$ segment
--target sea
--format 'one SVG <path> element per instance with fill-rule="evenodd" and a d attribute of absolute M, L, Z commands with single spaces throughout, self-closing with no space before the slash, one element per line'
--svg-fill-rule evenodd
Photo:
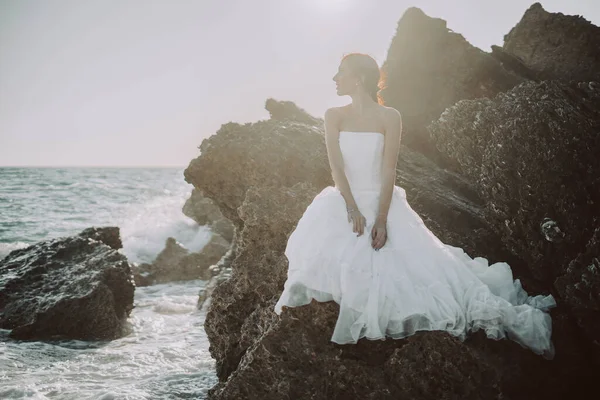
<path fill-rule="evenodd" d="M 205 314 L 196 307 L 199 292 L 206 282 L 201 280 L 193 280 L 135 288 L 134 308 L 129 318 L 131 333 L 116 340 L 102 341 L 58 340 L 54 341 L 19 341 L 8 338 L 9 330 L 0 329 L 0 399 L 122 400 L 205 399 L 207 390 L 217 382 L 214 362 L 208 351 L 209 344 L 203 326 Z M 183 214 L 181 210 L 193 187 L 184 181 L 183 168 L 75 167 L 0 167 L 0 260 L 12 251 L 40 241 L 77 234 L 87 227 L 118 226 L 123 244 L 121 251 L 131 262 L 151 262 L 162 249 L 168 237 L 173 237 L 191 251 L 200 251 L 211 237 L 210 227 L 201 226 Z"/>

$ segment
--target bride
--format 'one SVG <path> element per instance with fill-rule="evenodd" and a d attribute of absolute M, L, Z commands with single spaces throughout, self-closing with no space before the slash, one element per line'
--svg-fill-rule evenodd
<path fill-rule="evenodd" d="M 514 280 L 510 266 L 503 261 L 488 265 L 488 259 L 481 257 L 471 258 L 462 249 L 442 243 L 425 225 L 423 221 L 407 202 L 405 190 L 394 183 L 402 129 L 401 116 L 394 108 L 384 106 L 379 96 L 380 70 L 375 60 L 367 54 L 353 53 L 344 56 L 334 77 L 338 95 L 351 95 L 352 102 L 345 106 L 327 109 L 324 118 L 326 147 L 335 186 L 326 186 L 310 203 L 288 239 L 285 254 L 289 262 L 287 278 L 281 295 L 275 306 L 275 312 L 280 315 L 284 306 L 293 307 L 309 304 L 313 298 L 319 302 L 334 301 L 341 306 L 331 340 L 337 344 L 355 343 L 363 336 L 370 340 L 401 339 L 421 330 L 443 330 L 464 341 L 467 333 L 483 329 L 488 337 L 497 340 L 507 337 L 547 359 L 553 359 L 555 351 L 551 340 L 552 322 L 548 310 L 557 305 L 552 295 L 528 296 L 518 279 Z"/>

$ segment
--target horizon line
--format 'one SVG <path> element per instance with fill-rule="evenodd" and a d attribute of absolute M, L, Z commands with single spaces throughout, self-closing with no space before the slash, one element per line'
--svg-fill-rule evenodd
<path fill-rule="evenodd" d="M 184 168 L 188 166 L 186 165 L 127 165 L 0 165 L 0 168 Z"/>

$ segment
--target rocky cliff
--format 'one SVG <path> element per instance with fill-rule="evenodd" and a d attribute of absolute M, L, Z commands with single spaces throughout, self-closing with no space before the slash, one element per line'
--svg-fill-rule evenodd
<path fill-rule="evenodd" d="M 437 119 L 445 109 L 460 100 L 489 97 L 512 88 L 524 80 L 491 55 L 471 45 L 461 34 L 451 31 L 444 20 L 427 16 L 419 8 L 409 8 L 398 22 L 397 31 L 391 42 L 386 59 L 382 66 L 385 77 L 385 86 L 381 93 L 386 105 L 399 109 L 403 119 L 403 143 L 412 148 L 421 152 L 442 166 L 446 159 L 445 155 L 438 152 L 426 128 L 429 123 Z"/>
<path fill-rule="evenodd" d="M 443 20 L 431 18 L 416 9 L 409 9 L 401 19 L 386 62 L 387 86 L 384 97 L 406 115 L 408 140 L 400 151 L 396 184 L 406 189 L 408 202 L 442 241 L 460 247 L 472 256 L 484 256 L 492 262 L 507 261 L 528 292 L 553 293 L 559 306 L 552 310 L 556 359 L 547 361 L 509 340 L 494 341 L 477 332 L 462 343 L 444 332 L 421 332 L 406 339 L 373 342 L 363 339 L 355 345 L 338 345 L 329 341 L 339 307 L 333 302 L 284 309 L 280 317 L 272 311 L 286 279 L 287 261 L 283 252 L 289 234 L 315 194 L 332 183 L 320 121 L 287 102 L 268 101 L 271 119 L 251 124 L 226 124 L 214 135 L 201 142 L 201 155 L 186 168 L 184 177 L 214 203 L 236 226 L 230 276 L 215 286 L 204 324 L 216 362 L 219 382 L 208 394 L 211 399 L 534 399 L 586 398 L 595 387 L 600 363 L 599 297 L 600 290 L 599 249 L 600 124 L 598 83 L 564 79 L 542 80 L 543 72 L 505 51 L 492 56 L 470 46 L 461 36 L 446 29 Z M 424 135 L 423 145 L 409 139 Z M 419 45 L 424 49 L 422 57 L 414 52 Z M 544 40 L 532 35 L 529 40 Z"/>

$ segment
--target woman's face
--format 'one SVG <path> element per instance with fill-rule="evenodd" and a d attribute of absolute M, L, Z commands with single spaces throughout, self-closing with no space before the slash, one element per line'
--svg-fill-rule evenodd
<path fill-rule="evenodd" d="M 348 66 L 346 60 L 343 60 L 340 64 L 338 71 L 334 76 L 333 79 L 336 83 L 336 90 L 339 96 L 352 94 L 357 88 L 358 79 L 353 73 Z"/>

